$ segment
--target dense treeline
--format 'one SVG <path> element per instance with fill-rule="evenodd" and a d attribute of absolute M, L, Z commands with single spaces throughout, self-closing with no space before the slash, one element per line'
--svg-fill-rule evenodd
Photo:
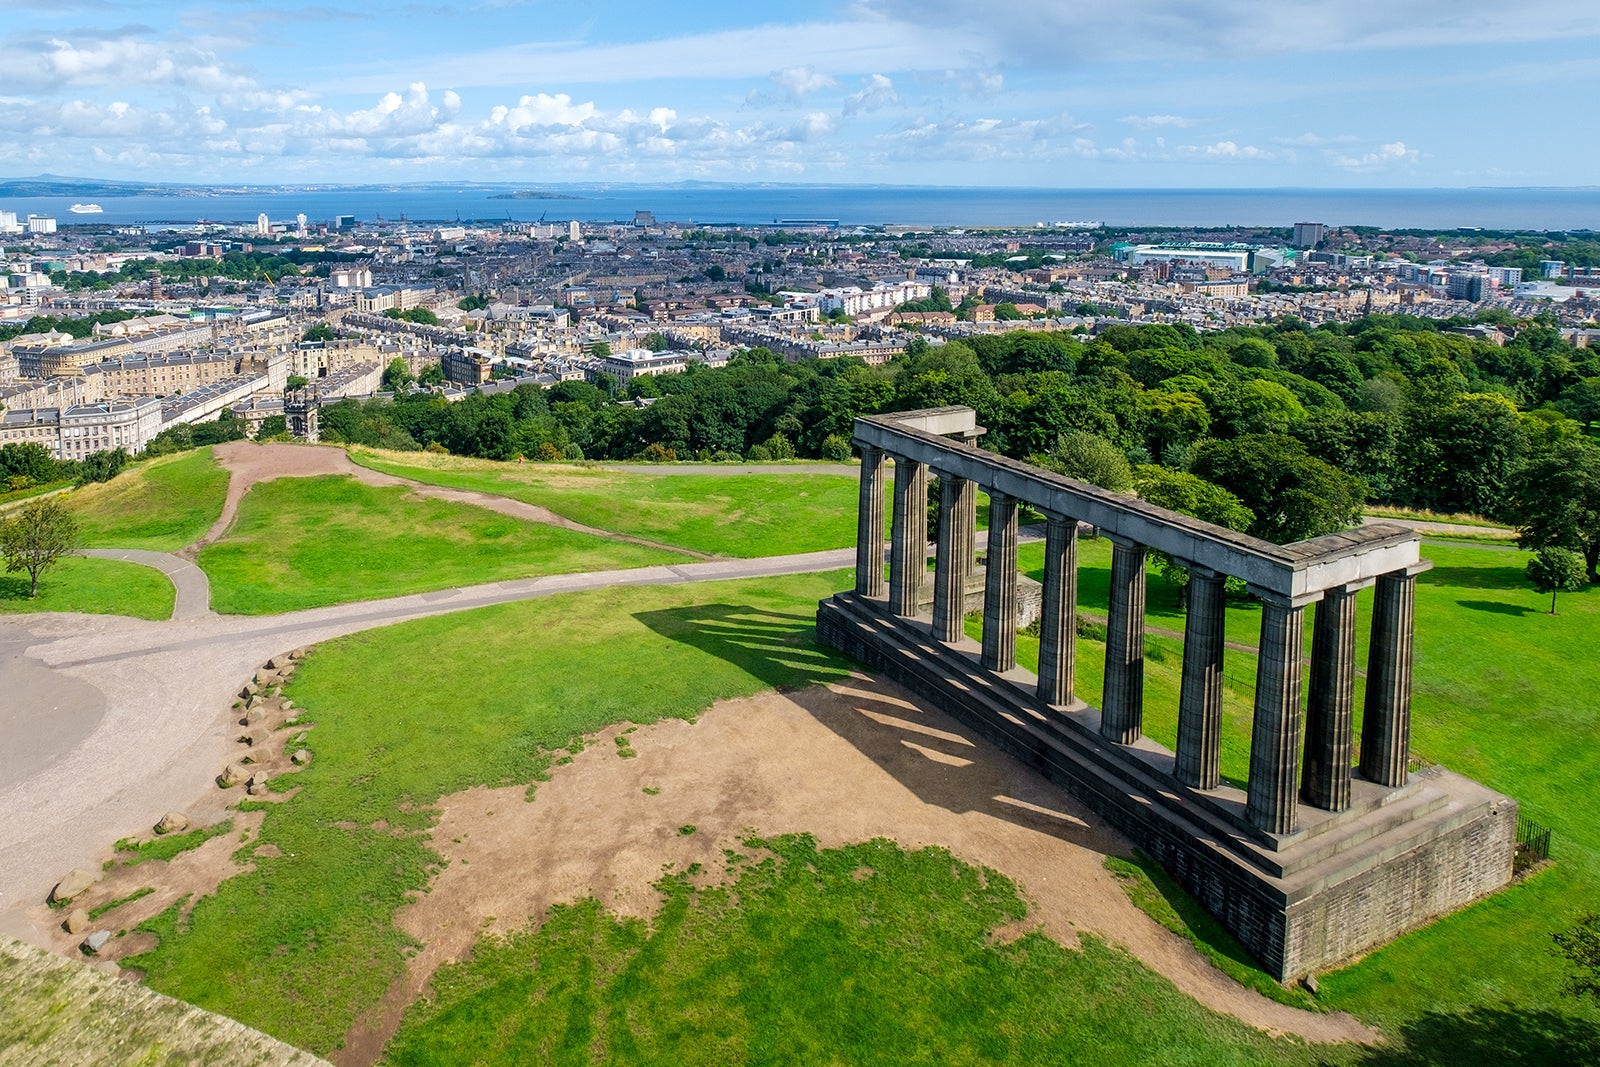
<path fill-rule="evenodd" d="M 108 481 L 123 470 L 131 460 L 129 454 L 121 448 L 92 453 L 80 461 L 55 459 L 46 448 L 32 441 L 0 445 L 0 493 L 18 493 L 44 486 L 70 482 L 80 486 L 91 482 Z"/>
<path fill-rule="evenodd" d="M 1428 320 L 1373 315 L 1351 324 L 1310 328 L 1296 321 L 1202 334 L 1178 325 L 1110 326 L 1093 338 L 1020 331 L 934 346 L 919 340 L 889 365 L 870 367 L 851 359 L 785 363 L 762 348 L 743 353 L 720 370 L 694 366 L 683 374 L 634 380 L 625 398 L 613 387 L 568 381 L 547 392 L 531 386 L 451 404 L 424 392 L 389 401 L 343 402 L 323 411 L 324 436 L 388 448 L 436 448 L 493 459 L 848 457 L 851 423 L 857 415 L 956 404 L 972 406 L 988 431 L 985 447 L 1093 479 L 1106 457 L 1083 469 L 1084 439 L 1101 442 L 1148 483 L 1159 470 L 1190 476 L 1229 491 L 1245 511 L 1220 509 L 1258 535 L 1283 542 L 1336 529 L 1354 519 L 1365 502 L 1514 519 L 1527 510 L 1522 474 L 1564 447 L 1572 464 L 1595 454 L 1585 428 L 1600 418 L 1600 353 L 1573 349 L 1548 324 L 1524 323 L 1505 347 L 1445 330 Z"/>
<path fill-rule="evenodd" d="M 25 334 L 41 334 L 55 330 L 81 340 L 91 337 L 95 326 L 99 324 L 108 325 L 137 317 L 135 313 L 119 310 L 105 310 L 82 317 L 59 317 L 47 315 L 35 315 L 22 322 L 0 325 L 0 341 L 6 341 Z M 153 311 L 142 313 L 148 316 L 161 314 Z"/>
<path fill-rule="evenodd" d="M 70 291 L 86 289 L 105 290 L 119 283 L 145 281 L 154 270 L 167 282 L 184 282 L 203 277 L 250 281 L 262 281 L 308 274 L 326 276 L 336 263 L 367 262 L 370 257 L 331 251 L 309 251 L 292 248 L 276 251 L 227 252 L 219 260 L 206 257 L 158 260 L 151 258 L 128 259 L 116 271 L 71 273 L 60 271 L 51 274 L 52 282 Z"/>

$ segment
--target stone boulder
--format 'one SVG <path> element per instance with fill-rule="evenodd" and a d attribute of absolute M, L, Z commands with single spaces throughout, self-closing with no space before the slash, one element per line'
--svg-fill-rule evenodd
<path fill-rule="evenodd" d="M 269 777 L 265 771 L 256 771 L 248 780 L 246 790 L 251 795 L 260 795 L 266 792 Z"/>
<path fill-rule="evenodd" d="M 82 942 L 80 947 L 86 954 L 95 955 L 112 939 L 111 931 L 101 929 L 92 933 Z"/>
<path fill-rule="evenodd" d="M 90 922 L 87 912 L 80 907 L 72 910 L 68 915 L 63 924 L 64 929 L 70 934 L 76 935 L 81 933 L 88 928 Z"/>
<path fill-rule="evenodd" d="M 223 788 L 229 788 L 247 781 L 250 776 L 246 767 L 241 763 L 230 763 L 217 778 L 218 785 Z"/>
<path fill-rule="evenodd" d="M 312 758 L 312 753 L 306 749 L 302 748 L 296 750 L 291 756 L 292 763 L 299 765 L 304 765 L 309 763 Z"/>
<path fill-rule="evenodd" d="M 100 877 L 97 873 L 75 868 L 56 884 L 50 895 L 50 903 L 65 903 L 80 895 L 94 885 Z"/>
<path fill-rule="evenodd" d="M 165 834 L 183 831 L 190 826 L 190 821 L 184 813 L 172 811 L 165 814 L 154 827 L 155 834 Z"/>
<path fill-rule="evenodd" d="M 259 706 L 253 706 L 248 708 L 245 714 L 240 721 L 244 725 L 254 725 L 264 720 L 265 716 L 265 709 Z"/>

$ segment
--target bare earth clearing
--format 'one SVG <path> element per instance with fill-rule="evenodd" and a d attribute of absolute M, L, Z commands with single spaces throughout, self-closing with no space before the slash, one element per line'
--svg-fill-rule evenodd
<path fill-rule="evenodd" d="M 909 848 L 935 844 L 1013 877 L 1033 906 L 1028 923 L 1067 945 L 1085 931 L 1123 946 L 1200 1002 L 1265 1030 L 1320 1041 L 1376 1041 L 1381 1035 L 1348 1016 L 1305 1013 L 1241 988 L 1133 906 L 1101 862 L 1107 854 L 1127 854 L 1127 843 L 1057 789 L 948 719 L 882 682 L 858 674 L 853 684 L 719 703 L 691 724 L 671 720 L 629 734 L 638 758 L 620 759 L 609 730 L 526 799 L 524 788 L 474 789 L 445 799 L 432 843 L 448 862 L 428 894 L 400 913 L 399 923 L 425 945 L 373 1018 L 357 1021 L 339 1061 L 371 1063 L 441 962 L 463 957 L 484 930 L 505 931 L 542 919 L 552 904 L 593 894 L 622 915 L 651 916 L 660 903 L 653 884 L 667 865 L 722 871 L 722 850 L 753 834 L 813 833 L 825 847 L 886 836 Z M 49 885 L 72 865 L 95 869 L 117 837 L 141 833 L 166 809 L 188 810 L 198 826 L 217 821 L 237 795 L 220 792 L 210 780 L 237 750 L 233 693 L 266 657 L 337 635 L 445 611 L 600 585 L 690 581 L 836 568 L 852 551 L 760 560 L 726 561 L 521 581 L 261 618 L 196 617 L 164 623 L 59 615 L 0 619 L 0 680 L 20 684 L 73 722 L 58 748 L 18 762 L 0 788 L 0 808 L 11 816 L 0 828 L 0 929 L 70 955 L 76 944 L 42 902 Z M 527 504 L 404 482 L 354 466 L 340 449 L 239 444 L 216 450 L 232 474 L 225 512 L 205 540 L 222 536 L 249 484 L 270 478 L 346 474 L 582 530 Z M 204 894 L 237 869 L 229 856 L 260 818 L 236 815 L 233 831 L 173 860 L 114 871 L 84 900 L 91 905 L 148 885 L 156 892 L 118 910 L 105 921 L 127 929 L 185 894 Z M 106 955 L 121 956 L 145 947 L 131 936 Z"/>
<path fill-rule="evenodd" d="M 399 913 L 398 924 L 424 944 L 376 1017 L 356 1024 L 335 1063 L 370 1064 L 440 963 L 464 957 L 482 932 L 503 933 L 543 919 L 551 905 L 593 895 L 618 914 L 649 918 L 662 901 L 653 884 L 667 867 L 681 871 L 696 863 L 713 872 L 723 870 L 723 852 L 752 834 L 812 833 L 824 847 L 887 837 L 906 847 L 944 846 L 965 861 L 992 867 L 1017 881 L 1032 906 L 1026 925 L 1070 946 L 1083 931 L 1122 946 L 1203 1004 L 1275 1034 L 1293 1033 L 1314 1041 L 1377 1041 L 1381 1035 L 1348 1015 L 1310 1013 L 1280 1005 L 1238 985 L 1134 906 L 1102 863 L 1105 855 L 1128 855 L 1129 844 L 1070 798 L 951 719 L 886 682 L 856 674 L 854 683 L 717 703 L 694 723 L 667 721 L 628 734 L 637 758 L 620 758 L 612 741 L 625 727 L 608 730 L 526 801 L 524 787 L 469 790 L 445 799 L 432 844 L 449 862 L 425 896 Z"/>

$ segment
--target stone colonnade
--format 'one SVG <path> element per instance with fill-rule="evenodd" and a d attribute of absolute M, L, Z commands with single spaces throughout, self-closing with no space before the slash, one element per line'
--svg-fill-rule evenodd
<path fill-rule="evenodd" d="M 1400 787 L 1407 781 L 1415 578 L 1428 564 L 1417 562 L 1373 576 L 1347 575 L 1343 581 L 1291 595 L 1251 584 L 1262 606 L 1256 692 L 1245 818 L 1257 830 L 1282 836 L 1296 832 L 1298 803 L 1336 813 L 1352 805 L 1357 590 L 1375 584 L 1359 769 L 1360 777 L 1384 787 Z M 1095 515 L 1073 516 L 1049 507 L 1048 500 L 1019 499 L 994 485 L 983 485 L 991 500 L 980 663 L 999 675 L 1016 667 L 1017 514 L 1024 502 L 1047 517 L 1046 554 L 1037 693 L 1040 702 L 1063 710 L 1083 707 L 1074 692 L 1078 520 L 1097 521 L 1113 551 L 1100 734 L 1113 744 L 1132 745 L 1142 736 L 1146 544 L 1110 528 L 1103 501 Z M 932 620 L 933 637 L 950 645 L 962 641 L 964 593 L 974 566 L 976 501 L 974 450 L 962 450 L 948 471 L 857 439 L 862 455 L 856 593 L 882 599 L 895 617 L 916 617 L 921 583 L 927 580 L 926 514 L 929 476 L 938 476 L 940 489 Z M 1225 626 L 1224 570 L 1169 552 L 1190 574 L 1174 777 L 1197 792 L 1219 789 Z M 886 592 L 884 580 L 884 465 L 892 457 L 896 471 Z M 1305 608 L 1317 601 L 1307 687 L 1302 686 Z M 1149 508 L 1129 528 L 1153 528 Z"/>

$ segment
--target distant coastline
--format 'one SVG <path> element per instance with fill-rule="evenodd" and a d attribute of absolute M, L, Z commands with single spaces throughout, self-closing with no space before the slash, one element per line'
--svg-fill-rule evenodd
<path fill-rule="evenodd" d="M 537 190 L 518 190 L 516 191 L 492 194 L 486 199 L 495 200 L 581 200 L 586 198 L 577 195 Z"/>
<path fill-rule="evenodd" d="M 773 225 L 777 219 L 834 219 L 842 226 L 1033 228 L 1065 219 L 1095 220 L 1115 229 L 1190 227 L 1288 227 L 1301 220 L 1392 229 L 1465 229 L 1575 232 L 1600 230 L 1600 191 L 1595 188 L 1331 189 L 1053 189 L 856 185 L 668 183 L 656 186 L 609 183 L 550 183 L 552 187 L 529 189 L 506 183 L 325 184 L 240 186 L 151 185 L 43 175 L 25 179 L 0 179 L 0 210 L 69 218 L 71 204 L 97 202 L 104 208 L 92 221 L 102 226 L 191 227 L 199 223 L 248 226 L 263 212 L 275 222 L 290 222 L 303 213 L 311 222 L 331 222 L 340 215 L 354 215 L 358 223 L 401 220 L 416 224 L 537 222 L 545 215 L 592 224 L 631 224 L 641 210 L 664 222 L 700 225 Z M 77 226 L 91 223 L 79 214 Z"/>

